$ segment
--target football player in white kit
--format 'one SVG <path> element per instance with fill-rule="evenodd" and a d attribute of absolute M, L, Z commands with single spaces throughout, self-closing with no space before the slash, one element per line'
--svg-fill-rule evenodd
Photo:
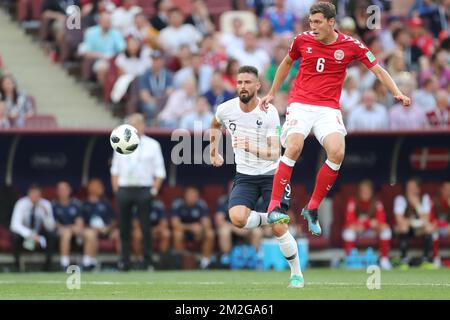
<path fill-rule="evenodd" d="M 261 195 L 267 206 L 270 200 L 273 178 L 280 156 L 280 121 L 278 112 L 274 106 L 270 105 L 266 113 L 257 107 L 259 100 L 257 93 L 261 86 L 258 76 L 258 70 L 251 66 L 243 66 L 238 69 L 237 82 L 237 90 L 238 96 L 219 105 L 211 125 L 210 136 L 210 156 L 212 165 L 219 167 L 224 163 L 224 159 L 218 152 L 219 141 L 222 134 L 220 129 L 224 125 L 232 137 L 237 172 L 234 178 L 234 184 L 229 199 L 229 216 L 232 223 L 239 228 L 251 229 L 261 226 L 270 224 L 273 232 L 279 242 L 280 249 L 290 265 L 291 275 L 289 288 L 300 288 L 304 286 L 304 281 L 300 266 L 297 243 L 288 230 L 289 216 L 283 212 L 274 211 L 270 213 L 254 211 L 255 205 Z M 285 190 L 283 209 L 288 210 L 290 187 Z"/>

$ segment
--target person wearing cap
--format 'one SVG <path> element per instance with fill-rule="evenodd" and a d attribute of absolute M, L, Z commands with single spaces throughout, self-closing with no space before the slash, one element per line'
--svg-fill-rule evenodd
<path fill-rule="evenodd" d="M 164 106 L 168 96 L 173 90 L 173 74 L 165 66 L 165 61 L 162 52 L 158 50 L 154 50 L 151 54 L 152 64 L 150 68 L 139 78 L 139 109 L 145 116 L 147 124 L 151 125 L 159 110 Z"/>
<path fill-rule="evenodd" d="M 409 25 L 411 32 L 412 41 L 412 45 L 418 46 L 421 50 L 423 54 L 429 57 L 435 51 L 434 44 L 434 40 L 428 31 L 424 27 L 422 19 L 418 17 L 414 17 L 409 21 Z"/>

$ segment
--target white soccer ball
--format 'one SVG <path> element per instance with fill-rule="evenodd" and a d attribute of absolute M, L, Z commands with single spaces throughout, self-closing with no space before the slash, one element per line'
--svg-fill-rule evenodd
<path fill-rule="evenodd" d="M 121 154 L 129 154 L 135 151 L 139 145 L 140 141 L 139 135 L 137 129 L 129 124 L 124 124 L 119 126 L 113 130 L 110 136 L 110 142 L 113 149 L 117 152 Z"/>

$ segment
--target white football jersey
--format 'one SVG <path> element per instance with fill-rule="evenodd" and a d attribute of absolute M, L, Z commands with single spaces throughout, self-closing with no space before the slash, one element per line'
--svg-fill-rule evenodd
<path fill-rule="evenodd" d="M 243 112 L 239 105 L 240 99 L 237 97 L 220 104 L 217 108 L 215 116 L 218 122 L 224 125 L 233 138 L 235 136 L 248 139 L 251 144 L 256 145 L 262 148 L 266 148 L 268 137 L 279 136 L 280 130 L 280 121 L 277 109 L 270 103 L 267 113 L 263 111 L 258 107 L 250 112 Z M 257 156 L 242 149 L 233 149 L 235 154 L 236 172 L 249 175 L 254 175 L 273 174 L 278 165 L 278 159 L 275 161 L 258 158 Z"/>

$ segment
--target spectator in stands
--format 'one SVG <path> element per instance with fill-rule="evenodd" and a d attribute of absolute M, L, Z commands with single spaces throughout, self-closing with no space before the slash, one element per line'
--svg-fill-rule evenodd
<path fill-rule="evenodd" d="M 267 86 L 267 89 L 270 89 L 270 86 L 274 80 L 277 69 L 279 65 L 283 60 L 286 55 L 288 48 L 280 45 L 275 48 L 275 54 L 269 66 L 265 75 L 265 80 L 264 86 Z M 279 88 L 278 92 L 286 93 L 289 89 L 298 72 L 298 65 L 294 64 L 290 69 L 287 76 Z"/>
<path fill-rule="evenodd" d="M 203 270 L 209 267 L 214 248 L 214 232 L 208 212 L 208 208 L 205 202 L 200 198 L 200 194 L 198 188 L 194 186 L 188 186 L 185 191 L 184 198 L 175 200 L 172 206 L 172 212 L 171 221 L 174 238 L 174 249 L 182 251 L 184 248 L 186 237 L 191 236 L 191 239 L 197 242 L 201 242 L 201 249 L 202 257 L 200 262 L 200 266 Z"/>
<path fill-rule="evenodd" d="M 270 62 L 270 57 L 263 49 L 259 49 L 256 45 L 256 34 L 251 31 L 247 31 L 244 36 L 244 45 L 243 49 L 231 47 L 227 47 L 228 49 L 227 53 L 230 57 L 234 58 L 238 61 L 240 65 L 248 65 L 253 66 L 257 68 L 260 74 L 264 74 L 265 73 Z"/>
<path fill-rule="evenodd" d="M 353 110 L 359 105 L 361 98 L 361 94 L 358 89 L 358 85 L 354 77 L 349 74 L 344 81 L 343 88 L 340 99 L 341 110 L 345 119 L 347 119 L 349 113 Z"/>
<path fill-rule="evenodd" d="M 10 127 L 10 122 L 8 116 L 6 105 L 3 101 L 0 101 L 0 130 L 3 129 L 9 129 Z"/>
<path fill-rule="evenodd" d="M 225 48 L 231 48 L 231 47 L 236 49 L 239 48 L 239 49 L 243 48 L 244 44 L 243 39 L 244 34 L 243 23 L 242 19 L 238 17 L 234 17 L 232 20 L 232 32 L 223 32 L 221 33 L 219 43 Z"/>
<path fill-rule="evenodd" d="M 406 70 L 412 72 L 412 71 L 416 72 L 419 71 L 419 59 L 423 54 L 420 48 L 416 45 L 412 44 L 412 41 L 410 33 L 408 29 L 402 28 L 394 31 L 393 36 L 396 46 L 397 51 L 402 53 L 405 63 Z"/>
<path fill-rule="evenodd" d="M 136 31 L 135 24 L 135 16 L 141 12 L 142 12 L 142 8 L 137 5 L 137 0 L 123 0 L 122 5 L 118 7 L 112 12 L 111 21 L 112 27 L 121 32 L 124 37 Z"/>
<path fill-rule="evenodd" d="M 278 37 L 274 34 L 271 22 L 267 19 L 259 19 L 258 24 L 257 47 L 262 49 L 268 53 L 270 57 L 273 57 L 275 49 L 278 43 Z"/>
<path fill-rule="evenodd" d="M 169 22 L 169 12 L 174 6 L 172 2 L 172 0 L 156 0 L 155 3 L 156 13 L 152 18 L 151 16 L 150 22 L 152 25 L 156 30 L 160 31 L 168 26 Z"/>
<path fill-rule="evenodd" d="M 413 17 L 409 22 L 409 26 L 411 31 L 412 45 L 415 45 L 419 47 L 425 56 L 431 56 L 435 50 L 434 41 L 433 37 L 430 34 L 425 28 L 422 19 L 418 17 Z"/>
<path fill-rule="evenodd" d="M 136 128 L 140 137 L 140 144 L 138 149 L 134 153 L 127 155 L 122 155 L 115 152 L 113 157 L 111 169 L 111 182 L 113 191 L 116 195 L 120 212 L 120 224 L 121 256 L 118 267 L 122 271 L 128 271 L 130 267 L 130 236 L 132 224 L 132 207 L 136 208 L 141 228 L 143 244 L 143 265 L 144 269 L 153 268 L 151 239 L 149 215 L 151 205 L 153 197 L 157 196 L 166 175 L 164 160 L 159 142 L 145 135 L 145 120 L 142 114 L 135 113 L 127 116 L 127 123 Z"/>
<path fill-rule="evenodd" d="M 214 71 L 210 65 L 204 64 L 202 62 L 202 56 L 197 52 L 193 52 L 192 55 L 191 65 L 183 68 L 176 72 L 174 76 L 174 87 L 178 89 L 189 78 L 194 77 L 197 81 L 197 90 L 198 94 L 204 94 L 210 89 L 212 76 Z"/>
<path fill-rule="evenodd" d="M 173 75 L 164 65 L 164 60 L 162 52 L 158 50 L 156 50 L 151 53 L 152 63 L 151 67 L 139 78 L 140 111 L 145 115 L 147 124 L 151 125 L 156 117 L 158 111 L 162 109 L 169 95 L 173 90 Z"/>
<path fill-rule="evenodd" d="M 42 15 L 43 23 L 47 24 L 48 33 L 43 35 L 44 37 L 43 41 L 54 40 L 60 43 L 64 35 L 66 18 L 68 14 L 68 8 L 71 6 L 76 6 L 80 7 L 80 0 L 45 0 L 42 4 Z"/>
<path fill-rule="evenodd" d="M 211 88 L 204 95 L 208 101 L 208 102 L 212 107 L 213 111 L 215 112 L 217 106 L 222 103 L 228 100 L 233 98 L 235 96 L 234 92 L 229 91 L 225 89 L 225 84 L 223 80 L 223 76 L 221 72 L 215 71 L 213 74 L 211 81 Z"/>
<path fill-rule="evenodd" d="M 161 31 L 159 35 L 158 40 L 159 45 L 168 55 L 172 56 L 176 55 L 180 48 L 184 44 L 189 45 L 192 52 L 197 51 L 198 49 L 198 45 L 202 38 L 202 34 L 191 24 L 183 24 L 184 17 L 182 11 L 178 8 L 175 7 L 169 10 L 169 25 L 163 29 Z"/>
<path fill-rule="evenodd" d="M 263 15 L 266 9 L 273 5 L 274 4 L 274 0 L 247 0 L 246 3 L 247 3 L 247 7 L 251 9 L 257 16 L 257 17 L 261 18 Z"/>
<path fill-rule="evenodd" d="M 349 68 L 347 71 L 347 76 L 351 76 L 355 79 L 358 84 L 358 91 L 363 92 L 367 90 L 372 89 L 377 78 L 376 77 L 371 71 L 364 67 L 364 64 L 360 63 L 359 63 L 354 66 Z"/>
<path fill-rule="evenodd" d="M 450 128 L 450 110 L 449 95 L 446 90 L 441 89 L 436 92 L 436 106 L 434 109 L 427 113 L 427 117 L 429 126 L 435 128 Z"/>
<path fill-rule="evenodd" d="M 304 0 L 300 1 L 296 0 L 285 0 L 285 7 L 286 11 L 291 12 L 293 13 L 298 21 L 301 21 L 306 18 L 309 14 L 309 10 L 316 0 Z"/>
<path fill-rule="evenodd" d="M 182 116 L 187 113 L 191 111 L 195 108 L 195 103 L 197 96 L 196 82 L 195 78 L 187 78 L 182 87 L 182 88 L 176 90 L 170 95 L 166 104 L 161 112 L 158 116 L 159 125 L 164 128 L 169 128 L 173 129 L 179 127 L 179 122 Z"/>
<path fill-rule="evenodd" d="M 386 214 L 383 204 L 375 197 L 373 183 L 369 180 L 364 180 L 359 183 L 357 197 L 350 197 L 347 202 L 345 217 L 345 225 L 342 235 L 344 242 L 344 249 L 347 256 L 355 246 L 356 239 L 359 237 L 366 238 L 372 238 L 377 235 L 379 239 L 380 257 L 380 264 L 381 268 L 388 270 L 392 268 L 389 258 L 390 243 L 392 236 L 391 229 L 387 223 Z"/>
<path fill-rule="evenodd" d="M 377 102 L 387 107 L 388 110 L 393 106 L 395 102 L 392 93 L 388 90 L 386 86 L 383 85 L 379 79 L 377 79 L 373 85 L 373 89 L 377 97 Z"/>
<path fill-rule="evenodd" d="M 412 100 L 420 107 L 426 112 L 433 110 L 436 106 L 436 100 L 434 94 L 439 88 L 439 83 L 436 76 L 431 76 L 424 81 L 423 87 L 413 92 Z"/>
<path fill-rule="evenodd" d="M 214 115 L 211 110 L 211 107 L 207 99 L 203 96 L 199 96 L 196 101 L 195 109 L 190 112 L 186 113 L 180 120 L 180 128 L 196 131 L 203 131 L 210 127 L 211 122 Z"/>
<path fill-rule="evenodd" d="M 128 36 L 126 41 L 127 45 L 125 52 L 120 53 L 114 61 L 117 68 L 119 77 L 117 78 L 111 93 L 112 102 L 119 102 L 127 91 L 129 90 L 137 95 L 138 87 L 137 83 L 134 86 L 130 87 L 134 80 L 144 74 L 151 65 L 150 50 L 148 47 L 142 45 L 139 39 L 132 36 Z"/>
<path fill-rule="evenodd" d="M 105 80 L 109 67 L 109 59 L 126 49 L 126 44 L 122 35 L 115 29 L 111 27 L 111 15 L 104 11 L 99 17 L 99 25 L 88 28 L 85 33 L 83 41 L 79 47 L 79 52 L 84 58 L 93 60 L 94 62 L 92 68 L 97 77 L 97 79 L 102 86 Z"/>
<path fill-rule="evenodd" d="M 389 112 L 389 116 L 390 128 L 394 130 L 403 130 L 407 129 L 412 130 L 419 130 L 423 128 L 427 125 L 427 120 L 425 111 L 420 107 L 416 105 L 414 99 L 411 106 L 405 107 L 401 104 L 397 103 L 391 108 Z M 404 73 L 399 77 L 399 87 L 405 95 L 411 96 L 416 86 L 416 80 L 410 75 L 412 74 Z"/>
<path fill-rule="evenodd" d="M 53 212 L 56 221 L 56 225 L 59 241 L 60 267 L 64 272 L 70 264 L 70 253 L 72 240 L 75 239 L 77 244 L 80 245 L 82 241 L 83 229 L 84 226 L 83 219 L 81 212 L 81 203 L 77 200 L 71 197 L 72 188 L 67 181 L 60 181 L 56 187 L 56 198 L 52 203 Z"/>
<path fill-rule="evenodd" d="M 103 182 L 99 179 L 94 178 L 89 181 L 87 188 L 87 197 L 82 206 L 82 212 L 85 228 L 83 233 L 84 239 L 84 246 L 82 263 L 84 271 L 90 271 L 96 268 L 97 264 L 97 258 L 99 242 L 100 239 L 112 239 L 117 245 L 118 239 L 118 234 L 116 230 L 115 214 L 110 203 L 104 196 L 104 187 Z"/>
<path fill-rule="evenodd" d="M 450 178 L 442 182 L 440 190 L 440 194 L 435 196 L 433 200 L 433 209 L 434 215 L 437 220 L 437 224 L 440 237 L 450 237 Z"/>
<path fill-rule="evenodd" d="M 144 13 L 138 13 L 135 17 L 135 26 L 138 33 L 143 44 L 150 48 L 154 50 L 157 49 L 158 42 L 157 44 L 157 42 L 159 31 L 151 25 L 146 16 Z"/>
<path fill-rule="evenodd" d="M 0 98 L 6 105 L 8 116 L 12 127 L 24 127 L 26 119 L 34 115 L 35 111 L 31 100 L 25 93 L 19 90 L 16 82 L 11 75 L 6 75 L 0 79 Z"/>
<path fill-rule="evenodd" d="M 388 114 L 386 110 L 386 107 L 376 102 L 376 96 L 374 90 L 367 90 L 362 94 L 361 104 L 351 111 L 347 119 L 347 128 L 350 130 L 381 130 L 389 128 L 389 121 Z"/>
<path fill-rule="evenodd" d="M 344 16 L 339 22 L 339 30 L 346 35 L 351 36 L 355 38 L 356 38 L 360 37 L 355 33 L 356 28 L 356 24 L 353 18 L 348 16 Z"/>
<path fill-rule="evenodd" d="M 296 19 L 294 13 L 285 9 L 285 0 L 275 0 L 274 5 L 266 9 L 263 16 L 263 19 L 267 19 L 271 23 L 274 33 L 277 34 L 287 33 L 292 34 L 294 30 Z"/>
<path fill-rule="evenodd" d="M 19 271 L 21 270 L 20 257 L 23 248 L 29 251 L 33 251 L 37 249 L 45 250 L 46 254 L 46 258 L 44 268 L 45 271 L 51 271 L 51 260 L 55 250 L 56 241 L 55 226 L 55 221 L 50 201 L 42 198 L 41 193 L 41 189 L 36 183 L 29 186 L 26 196 L 21 198 L 16 202 L 12 215 L 10 228 L 15 268 Z"/>
<path fill-rule="evenodd" d="M 437 77 L 439 82 L 439 87 L 445 89 L 450 85 L 450 68 L 448 60 L 449 54 L 446 50 L 440 49 L 434 53 L 431 58 L 430 62 L 431 62 L 429 66 L 425 66 L 420 75 L 420 78 L 422 82 L 426 79 L 433 75 Z"/>
<path fill-rule="evenodd" d="M 200 44 L 200 54 L 203 60 L 203 64 L 209 65 L 215 70 L 224 70 L 226 66 L 227 61 L 227 57 L 222 47 L 218 45 L 217 40 L 215 34 L 205 34 Z"/>
<path fill-rule="evenodd" d="M 427 22 L 434 36 L 434 37 L 438 37 L 439 33 L 443 30 L 449 30 L 450 26 L 449 23 L 450 15 L 449 10 L 450 12 L 450 1 L 446 0 L 442 0 L 444 1 L 440 1 L 435 5 L 427 7 L 428 6 L 420 6 L 418 12 L 419 16 Z"/>
<path fill-rule="evenodd" d="M 235 59 L 232 59 L 232 58 L 228 60 L 227 65 L 224 72 L 223 77 L 224 84 L 227 91 L 234 92 L 236 91 L 237 79 L 237 74 L 239 67 L 239 62 Z"/>
<path fill-rule="evenodd" d="M 396 49 L 396 45 L 393 36 L 395 30 L 399 29 L 404 27 L 402 22 L 400 18 L 397 16 L 388 16 L 387 21 L 387 27 L 381 29 L 379 34 L 379 38 L 382 46 L 383 46 L 383 51 L 389 56 Z"/>
<path fill-rule="evenodd" d="M 220 261 L 222 265 L 226 266 L 230 264 L 230 255 L 233 243 L 235 242 L 244 240 L 248 242 L 257 249 L 260 248 L 262 237 L 262 228 L 246 229 L 242 228 L 238 228 L 232 224 L 228 212 L 228 204 L 229 196 L 227 194 L 218 199 L 217 210 L 214 216 L 214 220 L 217 231 L 218 239 L 218 244 L 221 256 Z"/>
<path fill-rule="evenodd" d="M 165 211 L 164 204 L 158 200 L 154 200 L 150 208 L 149 219 L 150 219 L 152 239 L 158 240 L 159 253 L 164 254 L 168 252 L 170 245 L 171 237 L 171 233 L 167 216 Z M 139 220 L 137 216 L 137 212 L 134 212 L 133 216 L 134 216 L 132 224 L 132 244 L 133 252 L 142 267 L 143 263 L 144 264 L 142 255 L 143 251 L 142 244 L 142 233 L 140 224 Z"/>
<path fill-rule="evenodd" d="M 417 178 L 409 178 L 406 183 L 404 195 L 398 195 L 394 201 L 394 211 L 396 222 L 395 231 L 399 239 L 399 248 L 401 252 L 401 268 L 407 269 L 409 265 L 409 261 L 407 257 L 409 239 L 415 237 L 424 237 L 423 267 L 431 267 L 432 257 L 432 247 L 433 235 L 436 227 L 431 215 L 432 200 L 428 194 L 422 192 L 421 187 L 421 181 Z"/>
<path fill-rule="evenodd" d="M 392 76 L 394 80 L 394 81 L 398 82 L 398 78 L 406 71 L 406 67 L 405 58 L 403 52 L 402 52 L 397 49 L 393 51 L 393 53 L 386 59 L 387 65 L 387 70 Z"/>
<path fill-rule="evenodd" d="M 205 0 L 193 0 L 192 2 L 193 6 L 191 14 L 185 19 L 184 23 L 193 25 L 199 32 L 203 35 L 214 33 L 215 29 L 212 17 L 209 12 L 208 8 L 204 1 Z"/>

